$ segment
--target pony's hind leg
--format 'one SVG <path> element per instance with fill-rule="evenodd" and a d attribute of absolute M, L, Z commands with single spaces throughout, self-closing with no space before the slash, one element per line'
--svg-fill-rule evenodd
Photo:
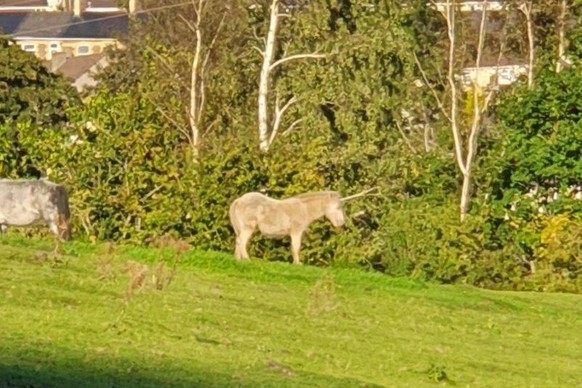
<path fill-rule="evenodd" d="M 253 233 L 253 230 L 243 229 L 237 237 L 237 243 L 236 256 L 239 260 L 243 259 L 245 260 L 249 260 L 249 256 L 247 250 L 248 243 Z"/>
<path fill-rule="evenodd" d="M 242 258 L 242 253 L 240 247 L 240 238 L 237 233 L 235 245 L 235 257 L 237 260 L 241 260 Z"/>
<path fill-rule="evenodd" d="M 301 246 L 302 234 L 294 234 L 292 235 L 291 236 L 291 244 L 293 260 L 293 264 L 296 265 L 301 265 L 300 256 L 299 257 Z"/>

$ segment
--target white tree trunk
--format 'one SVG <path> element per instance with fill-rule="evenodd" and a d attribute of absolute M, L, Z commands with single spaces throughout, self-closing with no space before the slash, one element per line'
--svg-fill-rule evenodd
<path fill-rule="evenodd" d="M 454 69 L 456 44 L 455 33 L 455 1 L 447 0 L 445 16 L 449 38 L 448 79 L 450 91 L 451 104 L 449 120 L 454 141 L 456 161 L 463 178 L 460 202 L 460 217 L 462 222 L 469 212 L 472 187 L 472 169 L 477 156 L 478 146 L 478 138 L 480 134 L 483 114 L 487 109 L 493 94 L 493 89 L 488 93 L 483 103 L 479 100 L 482 95 L 477 78 L 472 80 L 473 86 L 473 116 L 468 133 L 468 137 L 464 140 L 459 127 L 458 114 L 457 86 L 454 76 Z M 487 0 L 484 0 L 479 32 L 476 65 L 476 77 L 478 77 L 486 34 Z"/>
<path fill-rule="evenodd" d="M 448 70 L 448 76 L 447 76 L 450 89 L 451 105 L 449 118 L 454 141 L 454 145 L 457 164 L 462 174 L 465 174 L 465 164 L 462 143 L 463 143 L 458 125 L 458 106 L 457 87 L 454 76 L 455 52 L 456 48 L 455 29 L 455 4 L 449 0 L 447 0 L 446 17 L 449 45 Z"/>
<path fill-rule="evenodd" d="M 195 7 L 196 21 L 193 23 L 181 15 L 177 15 L 190 27 L 196 38 L 196 46 L 192 60 L 191 73 L 189 118 L 190 134 L 185 129 L 183 132 L 187 138 L 192 149 L 194 162 L 198 160 L 200 152 L 201 138 L 201 134 L 209 128 L 201 128 L 203 121 L 203 116 L 206 100 L 206 95 L 205 74 L 210 55 L 222 28 L 227 12 L 224 12 L 213 37 L 210 43 L 204 43 L 203 38 L 201 24 L 204 17 L 204 13 L 206 5 L 206 0 L 196 0 Z"/>
<path fill-rule="evenodd" d="M 567 7 L 567 0 L 562 0 L 560 14 L 558 22 L 558 26 L 559 30 L 558 35 L 558 51 L 556 65 L 556 72 L 560 73 L 563 67 L 562 61 L 564 60 L 565 48 L 566 43 L 565 42 L 565 23 Z"/>
<path fill-rule="evenodd" d="M 258 114 L 259 136 L 259 145 L 261 150 L 265 152 L 268 151 L 270 145 L 269 124 L 267 100 L 269 89 L 269 78 L 273 59 L 276 36 L 278 24 L 279 0 L 273 0 L 270 11 L 270 15 L 269 28 L 263 56 L 263 62 L 260 77 L 258 97 Z"/>
<path fill-rule="evenodd" d="M 460 202 L 460 217 L 461 221 L 464 221 L 468 213 L 470 208 L 470 204 L 472 184 L 472 174 L 470 168 L 465 175 L 463 173 L 463 178 L 461 195 Z"/>
<path fill-rule="evenodd" d="M 528 52 L 529 56 L 528 71 L 528 87 L 533 87 L 534 73 L 535 51 L 535 46 L 533 26 L 532 15 L 532 2 L 528 1 L 527 3 L 522 3 L 519 7 L 526 19 L 528 40 L 528 45 L 529 47 Z"/>
<path fill-rule="evenodd" d="M 191 139 L 194 158 L 197 159 L 199 155 L 199 146 L 200 138 L 198 122 L 199 124 L 199 98 L 198 94 L 199 82 L 198 80 L 200 68 L 200 59 L 202 43 L 202 36 L 197 20 L 196 29 L 196 47 L 192 65 L 191 73 L 190 106 L 190 113 L 189 115 L 191 131 Z M 202 94 L 203 90 L 201 90 Z"/>

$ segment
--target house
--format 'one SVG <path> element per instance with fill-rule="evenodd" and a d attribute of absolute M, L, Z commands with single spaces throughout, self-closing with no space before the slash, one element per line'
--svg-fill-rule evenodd
<path fill-rule="evenodd" d="M 475 0 L 471 1 L 457 1 L 458 7 L 461 12 L 471 12 L 482 11 L 484 7 L 484 0 Z M 501 11 L 503 8 L 503 1 L 499 0 L 487 0 L 487 9 L 490 11 Z M 438 11 L 443 12 L 446 10 L 447 2 L 442 0 L 436 2 L 435 6 Z"/>
<path fill-rule="evenodd" d="M 516 53 L 506 54 L 499 59 L 498 52 L 485 52 L 479 67 L 466 63 L 459 77 L 462 85 L 466 90 L 471 86 L 474 79 L 480 88 L 486 88 L 495 78 L 498 86 L 507 86 L 515 82 L 519 77 L 527 74 L 529 66 L 523 53 Z M 463 13 L 472 13 L 471 17 L 473 28 L 478 31 L 482 13 L 486 3 L 487 11 L 490 15 L 497 15 L 504 10 L 504 2 L 499 0 L 476 0 L 472 1 L 456 1 L 457 10 Z M 447 9 L 447 1 L 440 0 L 435 3 L 435 8 L 439 11 L 444 13 Z M 491 21 L 487 27 L 487 31 L 494 31 L 500 27 Z"/>
<path fill-rule="evenodd" d="M 130 16 L 137 14 L 136 1 L 130 1 L 131 7 L 127 10 L 117 7 L 117 0 L 0 0 L 0 29 L 9 36 L 25 51 L 32 53 L 42 60 L 51 71 L 63 74 L 80 90 L 94 83 L 89 73 L 107 65 L 105 51 L 109 48 L 124 48 L 119 38 L 128 33 Z"/>
<path fill-rule="evenodd" d="M 56 11 L 58 8 L 58 1 L 52 0 L 20 0 L 22 1 L 14 0 L 0 0 L 0 12 L 25 11 Z"/>

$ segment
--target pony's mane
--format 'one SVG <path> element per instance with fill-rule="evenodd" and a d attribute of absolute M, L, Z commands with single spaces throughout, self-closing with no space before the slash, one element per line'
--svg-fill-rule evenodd
<path fill-rule="evenodd" d="M 334 191 L 321 191 L 317 192 L 310 192 L 297 195 L 291 198 L 295 198 L 300 200 L 307 201 L 317 199 L 319 199 L 323 197 L 333 198 L 334 197 L 340 197 L 338 193 Z"/>

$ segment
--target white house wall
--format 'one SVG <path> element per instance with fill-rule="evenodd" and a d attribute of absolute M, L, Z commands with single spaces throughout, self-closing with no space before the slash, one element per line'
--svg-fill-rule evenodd
<path fill-rule="evenodd" d="M 467 1 L 463 2 L 457 2 L 458 9 L 462 12 L 468 12 L 483 11 L 485 2 L 481 1 Z M 487 1 L 487 11 L 501 11 L 503 8 L 503 1 Z M 447 8 L 447 1 L 440 1 L 435 4 L 437 10 L 441 12 L 445 12 Z M 451 4 L 454 2 L 451 0 Z"/>
<path fill-rule="evenodd" d="M 497 76 L 499 86 L 506 86 L 515 82 L 520 76 L 528 74 L 528 65 L 518 64 L 516 65 L 512 65 L 488 67 L 482 67 L 478 68 L 472 67 L 467 67 L 462 70 L 461 81 L 464 88 L 469 88 L 472 84 L 475 79 L 480 88 L 484 88 L 490 84 L 494 76 Z"/>

